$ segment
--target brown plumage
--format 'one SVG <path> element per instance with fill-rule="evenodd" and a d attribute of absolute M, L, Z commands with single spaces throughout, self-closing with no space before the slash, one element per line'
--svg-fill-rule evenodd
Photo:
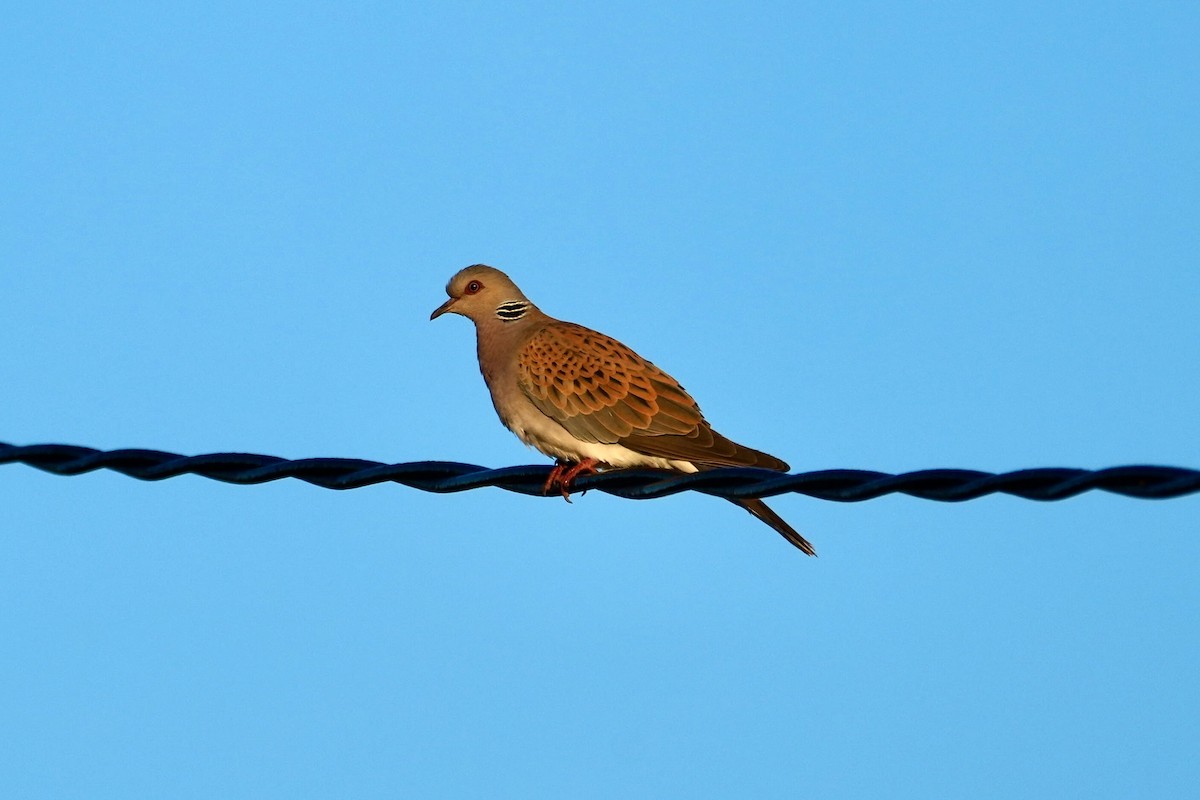
<path fill-rule="evenodd" d="M 576 324 L 553 319 L 538 310 L 504 273 L 482 264 L 461 270 L 446 286 L 450 299 L 432 314 L 431 319 L 447 312 L 463 314 L 476 323 L 480 365 L 500 418 L 520 439 L 560 461 L 553 477 L 561 477 L 565 465 L 575 465 L 566 480 L 594 465 L 606 467 L 646 466 L 692 472 L 723 466 L 743 466 L 785 471 L 790 467 L 778 458 L 731 441 L 712 429 L 694 400 L 675 379 L 615 339 Z M 815 554 L 813 546 L 760 500 L 734 500 L 810 556 Z"/>

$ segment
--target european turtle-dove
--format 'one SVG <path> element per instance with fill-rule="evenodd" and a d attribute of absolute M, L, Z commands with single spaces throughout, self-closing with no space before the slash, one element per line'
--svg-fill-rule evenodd
<path fill-rule="evenodd" d="M 558 461 L 545 488 L 559 487 L 565 497 L 571 481 L 581 473 L 594 473 L 598 468 L 651 467 L 690 473 L 721 466 L 747 466 L 787 472 L 789 466 L 780 459 L 736 443 L 713 430 L 690 395 L 672 377 L 618 341 L 579 325 L 554 319 L 539 310 L 503 272 L 485 265 L 472 265 L 458 272 L 445 287 L 450 298 L 433 312 L 430 319 L 453 312 L 471 319 L 476 326 L 478 362 L 500 420 L 523 441 Z M 754 514 L 806 554 L 816 555 L 812 545 L 759 499 L 732 500 Z"/>

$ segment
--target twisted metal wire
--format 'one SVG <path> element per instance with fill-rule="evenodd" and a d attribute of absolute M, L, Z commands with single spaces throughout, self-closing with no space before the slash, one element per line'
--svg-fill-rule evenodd
<path fill-rule="evenodd" d="M 1144 499 L 1168 499 L 1200 491 L 1200 470 L 1164 466 L 1132 465 L 1096 470 L 1065 468 L 1024 469 L 1000 474 L 960 469 L 931 469 L 895 474 L 863 470 L 838 469 L 788 474 L 753 468 L 723 468 L 690 475 L 655 469 L 621 469 L 578 478 L 569 489 L 577 493 L 591 489 L 630 499 L 652 499 L 690 490 L 729 499 L 764 498 L 791 492 L 837 502 L 857 502 L 895 493 L 944 502 L 959 502 L 998 492 L 1039 501 L 1061 500 L 1093 489 Z M 188 456 L 156 450 L 124 449 L 108 451 L 63 444 L 16 446 L 0 442 L 0 464 L 20 463 L 59 475 L 76 475 L 106 468 L 137 479 L 154 481 L 190 474 L 234 484 L 255 484 L 292 477 L 324 488 L 345 490 L 389 481 L 428 492 L 458 492 L 489 486 L 540 497 L 551 467 L 536 465 L 489 469 L 471 464 L 431 461 L 389 464 L 364 459 L 330 458 L 289 459 L 250 453 L 218 453 Z"/>

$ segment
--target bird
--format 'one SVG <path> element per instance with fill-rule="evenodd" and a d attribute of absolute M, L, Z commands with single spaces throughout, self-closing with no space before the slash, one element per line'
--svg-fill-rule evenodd
<path fill-rule="evenodd" d="M 755 467 L 787 473 L 789 465 L 778 458 L 734 442 L 713 429 L 690 394 L 673 377 L 616 339 L 577 324 L 556 319 L 541 311 L 504 272 L 482 263 L 460 269 L 445 286 L 448 299 L 430 314 L 431 321 L 447 313 L 462 315 L 475 323 L 479 366 L 500 421 L 522 441 L 557 461 L 542 491 L 545 495 L 557 487 L 568 500 L 571 482 L 581 475 L 609 469 L 640 467 L 691 473 L 724 466 Z M 760 499 L 730 498 L 808 555 L 817 555 L 812 545 Z"/>

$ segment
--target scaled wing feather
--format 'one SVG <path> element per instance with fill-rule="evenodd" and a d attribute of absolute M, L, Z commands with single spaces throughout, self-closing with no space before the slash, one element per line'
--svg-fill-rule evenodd
<path fill-rule="evenodd" d="M 711 466 L 755 466 L 786 471 L 787 465 L 778 459 L 731 441 L 712 430 L 692 397 L 673 378 L 623 344 L 607 336 L 575 324 L 555 321 L 536 333 L 518 354 L 520 388 L 536 407 L 580 440 L 596 443 L 617 444 L 647 455 Z"/>

